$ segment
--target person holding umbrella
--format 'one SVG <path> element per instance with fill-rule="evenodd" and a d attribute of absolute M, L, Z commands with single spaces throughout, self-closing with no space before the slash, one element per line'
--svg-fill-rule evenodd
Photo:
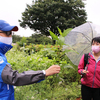
<path fill-rule="evenodd" d="M 49 69 L 38 71 L 32 71 L 34 70 L 29 71 L 25 71 L 22 73 L 18 73 L 18 71 L 17 70 L 13 70 L 11 67 L 11 66 L 7 61 L 7 59 L 5 55 L 7 51 L 9 51 L 12 47 L 12 31 L 18 31 L 18 27 L 16 26 L 12 26 L 5 21 L 4 20 L 0 20 L 0 100 L 14 100 L 14 90 L 13 85 L 16 86 L 20 86 L 27 85 L 39 82 L 42 80 L 44 80 L 46 76 L 49 76 L 60 72 L 60 66 L 56 65 L 53 65 L 48 68 Z"/>
<path fill-rule="evenodd" d="M 96 100 L 100 100 L 100 37 L 94 37 L 91 42 L 92 48 L 91 48 L 92 50 L 93 51 L 88 54 L 88 62 L 85 67 L 84 69 L 84 54 L 81 58 L 78 66 L 78 72 L 81 76 L 82 74 L 81 83 L 81 88 L 82 100 L 93 100 L 91 99 Z"/>

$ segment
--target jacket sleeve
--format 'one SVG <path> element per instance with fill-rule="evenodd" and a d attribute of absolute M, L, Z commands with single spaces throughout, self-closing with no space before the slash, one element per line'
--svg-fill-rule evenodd
<path fill-rule="evenodd" d="M 82 71 L 84 70 L 84 55 L 83 55 L 80 60 L 78 67 L 78 73 L 81 75 L 83 75 Z"/>
<path fill-rule="evenodd" d="M 21 73 L 17 73 L 19 72 L 15 70 L 15 71 L 12 70 L 11 65 L 7 64 L 4 68 L 1 75 L 3 82 L 7 84 L 18 86 L 28 85 L 31 84 L 36 83 L 41 80 L 45 79 L 45 73 L 44 75 L 43 71 L 32 71 L 34 70 L 29 71 L 25 71 Z"/>

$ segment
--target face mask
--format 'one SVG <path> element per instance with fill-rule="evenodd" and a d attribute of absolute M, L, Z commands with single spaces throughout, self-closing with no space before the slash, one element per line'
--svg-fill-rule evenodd
<path fill-rule="evenodd" d="M 100 50 L 100 46 L 92 46 L 92 50 L 94 53 L 98 53 Z"/>
<path fill-rule="evenodd" d="M 4 37 L 0 36 L 0 42 L 10 45 L 12 44 L 12 37 Z"/>

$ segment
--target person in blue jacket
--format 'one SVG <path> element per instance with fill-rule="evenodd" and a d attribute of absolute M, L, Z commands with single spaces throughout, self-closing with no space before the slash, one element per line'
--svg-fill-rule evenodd
<path fill-rule="evenodd" d="M 48 68 L 49 69 L 38 71 L 32 71 L 34 70 L 29 71 L 25 71 L 21 73 L 20 73 L 16 70 L 14 70 L 12 69 L 10 64 L 7 61 L 7 57 L 6 59 L 5 53 L 11 49 L 12 47 L 12 31 L 16 32 L 17 30 L 18 32 L 18 27 L 16 26 L 11 26 L 10 24 L 3 20 L 0 20 L 0 100 L 14 100 L 14 90 L 13 86 L 20 86 L 27 85 L 39 82 L 40 81 L 45 79 L 45 76 L 49 76 L 60 72 L 60 66 L 56 65 L 53 65 Z"/>

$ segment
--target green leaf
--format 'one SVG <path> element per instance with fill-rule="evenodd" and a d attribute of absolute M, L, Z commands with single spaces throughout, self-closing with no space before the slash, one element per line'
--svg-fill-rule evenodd
<path fill-rule="evenodd" d="M 78 54 L 78 52 L 74 50 L 73 49 L 73 48 L 68 49 L 68 48 L 64 50 L 65 53 L 72 52 L 74 52 Z"/>
<path fill-rule="evenodd" d="M 65 38 L 61 36 L 59 36 L 59 40 L 57 40 L 57 44 L 60 45 L 65 45 Z"/>
<path fill-rule="evenodd" d="M 64 31 L 62 34 L 63 38 L 64 37 L 73 29 L 71 28 L 69 28 L 65 30 Z"/>
<path fill-rule="evenodd" d="M 54 40 L 58 40 L 58 36 L 56 36 L 53 32 L 49 30 L 50 34 L 53 39 Z"/>
<path fill-rule="evenodd" d="M 62 37 L 62 34 L 61 29 L 57 27 L 60 34 Z"/>

